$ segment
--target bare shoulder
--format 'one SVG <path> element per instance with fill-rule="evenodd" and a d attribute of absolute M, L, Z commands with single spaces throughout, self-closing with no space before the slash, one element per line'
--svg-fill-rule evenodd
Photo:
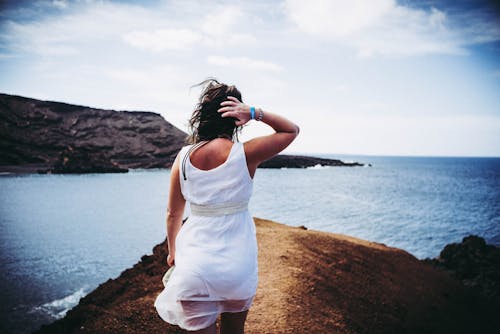
<path fill-rule="evenodd" d="M 212 156 L 220 156 L 222 157 L 227 156 L 233 144 L 232 141 L 225 139 L 221 138 L 217 138 L 212 140 L 206 144 L 202 146 L 198 151 L 204 152 L 202 151 L 204 151 Z"/>
<path fill-rule="evenodd" d="M 195 150 L 190 155 L 190 160 L 193 165 L 199 169 L 206 170 L 214 168 L 220 165 L 226 161 L 232 148 L 233 142 L 227 139 L 218 138 L 212 140 Z"/>

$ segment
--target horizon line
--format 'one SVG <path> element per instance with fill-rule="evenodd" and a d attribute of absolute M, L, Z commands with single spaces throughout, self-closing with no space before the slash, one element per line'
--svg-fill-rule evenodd
<path fill-rule="evenodd" d="M 407 158 L 491 158 L 495 159 L 496 158 L 500 158 L 500 155 L 431 155 L 433 154 L 426 155 L 418 154 L 414 155 L 410 154 L 374 154 L 352 153 L 336 153 L 314 152 L 286 152 L 280 154 L 289 155 L 299 155 L 308 156 L 317 155 L 315 156 L 322 155 L 326 155 L 333 156 L 331 155 L 348 156 L 355 156 L 378 157 L 384 157 Z"/>

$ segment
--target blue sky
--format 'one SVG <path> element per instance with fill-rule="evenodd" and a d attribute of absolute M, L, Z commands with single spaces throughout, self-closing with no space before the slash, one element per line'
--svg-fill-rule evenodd
<path fill-rule="evenodd" d="M 395 1 L 391 0 L 307 1 L 290 0 L 274 1 L 60 1 L 0 1 L 0 92 L 116 110 L 143 110 L 157 112 L 184 131 L 200 90 L 189 87 L 211 76 L 240 88 L 245 102 L 286 116 L 301 125 L 301 134 L 286 152 L 400 155 L 465 156 L 500 156 L 500 8 L 489 1 Z M 251 124 L 244 129 L 242 140 L 270 132 L 263 124 Z"/>

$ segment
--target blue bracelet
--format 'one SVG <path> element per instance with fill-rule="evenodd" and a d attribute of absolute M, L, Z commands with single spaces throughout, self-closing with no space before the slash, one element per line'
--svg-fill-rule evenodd
<path fill-rule="evenodd" d="M 250 107 L 250 119 L 253 119 L 251 120 L 255 119 L 255 107 Z"/>

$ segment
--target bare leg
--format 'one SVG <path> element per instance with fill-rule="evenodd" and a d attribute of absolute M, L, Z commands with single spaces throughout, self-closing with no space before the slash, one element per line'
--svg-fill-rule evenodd
<path fill-rule="evenodd" d="M 203 309 L 203 306 L 207 306 L 207 304 L 203 305 L 200 301 L 180 300 L 181 304 L 184 310 L 192 317 L 188 321 L 188 325 L 193 326 L 198 326 L 202 322 L 208 322 L 208 318 L 214 321 L 210 326 L 203 328 L 199 330 L 191 331 L 187 331 L 188 333 L 199 334 L 216 334 L 216 316 L 215 319 L 211 316 L 205 316 L 197 317 L 193 315 Z"/>
<path fill-rule="evenodd" d="M 246 319 L 248 312 L 248 310 L 240 312 L 235 313 L 227 312 L 221 313 L 221 327 L 220 334 L 244 334 L 244 327 Z"/>
<path fill-rule="evenodd" d="M 213 323 L 213 324 L 205 328 L 199 330 L 193 331 L 188 331 L 188 333 L 199 334 L 216 334 L 216 322 Z"/>

